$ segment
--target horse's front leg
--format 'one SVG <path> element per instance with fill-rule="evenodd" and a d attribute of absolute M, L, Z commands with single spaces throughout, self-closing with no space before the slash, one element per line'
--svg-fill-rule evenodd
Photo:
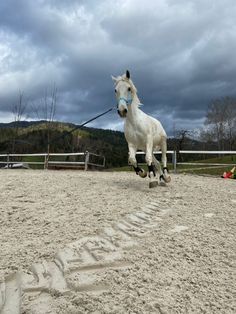
<path fill-rule="evenodd" d="M 152 156 L 153 154 L 153 148 L 151 143 L 148 143 L 146 149 L 146 157 L 145 155 L 146 162 L 148 166 L 149 176 L 150 180 L 149 184 L 149 188 L 151 188 L 156 187 L 159 183 L 159 173 L 156 173 L 156 170 L 153 164 Z"/>
<path fill-rule="evenodd" d="M 138 175 L 142 178 L 145 178 L 147 175 L 146 171 L 138 166 L 136 158 L 136 153 L 137 149 L 133 145 L 129 145 L 129 164 L 132 165 L 137 175 Z"/>
<path fill-rule="evenodd" d="M 166 139 L 165 136 L 162 140 L 161 148 L 162 152 L 162 156 L 163 172 L 163 178 L 165 182 L 169 183 L 171 180 L 167 166 L 167 156 L 166 158 L 167 146 Z"/>

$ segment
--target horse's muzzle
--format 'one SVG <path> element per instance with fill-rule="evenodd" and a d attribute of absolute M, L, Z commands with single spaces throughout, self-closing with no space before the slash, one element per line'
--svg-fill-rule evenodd
<path fill-rule="evenodd" d="M 126 109 L 125 109 L 121 111 L 119 110 L 117 110 L 118 113 L 120 117 L 125 118 L 127 114 L 128 110 Z"/>

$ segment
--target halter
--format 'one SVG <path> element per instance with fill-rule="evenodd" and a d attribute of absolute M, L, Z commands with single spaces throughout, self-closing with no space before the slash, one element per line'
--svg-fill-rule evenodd
<path fill-rule="evenodd" d="M 124 97 L 120 97 L 118 100 L 118 105 L 121 100 L 126 101 L 124 102 L 128 105 L 131 105 L 132 101 L 133 101 L 131 91 L 129 91 L 128 97 L 126 100 Z"/>

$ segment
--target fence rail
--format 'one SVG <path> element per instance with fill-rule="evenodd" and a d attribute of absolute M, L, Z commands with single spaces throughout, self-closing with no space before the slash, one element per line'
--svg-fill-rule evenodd
<path fill-rule="evenodd" d="M 236 151 L 204 151 L 184 150 L 176 151 L 174 150 L 170 150 L 166 153 L 172 155 L 172 161 L 174 172 L 177 172 L 177 166 L 180 165 L 192 165 L 211 166 L 233 166 L 236 164 L 234 163 L 214 163 L 194 162 L 178 162 L 177 157 L 178 155 L 185 154 L 194 154 L 199 155 L 203 154 L 208 155 L 206 154 L 215 155 L 236 155 Z M 135 154 L 137 155 L 145 155 L 145 153 L 146 152 L 140 151 Z M 154 154 L 161 154 L 161 151 L 154 151 Z"/>
<path fill-rule="evenodd" d="M 88 170 L 89 166 L 98 167 L 102 168 L 105 167 L 105 157 L 101 155 L 96 154 L 86 151 L 87 152 L 69 153 L 51 153 L 48 155 L 47 153 L 25 154 L 0 154 L 0 165 L 3 165 L 4 168 L 11 168 L 20 164 L 25 165 L 42 165 L 45 170 L 48 166 L 52 167 L 53 166 L 57 167 L 62 166 L 72 166 L 77 167 L 79 166 L 84 168 L 84 170 Z M 81 161 L 57 160 L 50 160 L 50 157 L 71 157 L 81 156 L 84 159 Z M 40 157 L 44 159 L 43 160 L 31 161 L 24 160 L 28 157 Z M 91 161 L 91 156 L 102 161 L 99 163 L 95 161 Z M 16 160 L 17 158 L 23 160 Z"/>
<path fill-rule="evenodd" d="M 34 154 L 0 154 L 0 167 L 2 164 L 6 168 L 10 168 L 19 163 L 31 165 L 41 165 L 46 169 L 48 164 L 50 168 L 54 165 L 56 167 L 62 166 L 75 167 L 82 167 L 86 170 L 88 170 L 90 166 L 94 167 L 105 168 L 105 157 L 101 155 L 96 154 L 85 151 L 87 152 L 67 153 L 50 153 L 49 156 L 48 163 L 47 161 L 48 153 Z M 168 150 L 167 154 L 172 156 L 172 162 L 174 171 L 177 172 L 177 165 L 212 166 L 232 166 L 236 163 L 215 163 L 193 162 L 181 162 L 176 159 L 182 154 L 189 154 L 202 155 L 200 154 L 208 155 L 236 155 L 236 151 L 205 151 L 183 150 L 178 151 L 172 150 Z M 84 159 L 82 161 L 56 160 L 50 160 L 50 157 L 71 157 L 81 156 Z M 44 160 L 30 161 L 24 161 L 24 158 L 28 157 L 40 157 Z M 146 155 L 141 151 L 136 153 L 138 155 Z M 100 159 L 100 163 L 94 161 L 94 158 Z M 155 151 L 154 154 L 161 154 L 161 151 Z M 16 160 L 17 156 L 19 158 L 23 158 L 23 161 Z"/>

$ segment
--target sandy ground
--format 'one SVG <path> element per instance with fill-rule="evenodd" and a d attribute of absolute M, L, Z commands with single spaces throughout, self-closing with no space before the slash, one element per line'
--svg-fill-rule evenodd
<path fill-rule="evenodd" d="M 184 175 L 172 175 L 172 182 L 166 187 L 148 188 L 148 179 L 142 179 L 132 173 L 64 171 L 0 170 L 0 281 L 0 314 L 23 314 L 136 313 L 236 313 L 235 239 L 236 181 L 218 178 Z"/>

